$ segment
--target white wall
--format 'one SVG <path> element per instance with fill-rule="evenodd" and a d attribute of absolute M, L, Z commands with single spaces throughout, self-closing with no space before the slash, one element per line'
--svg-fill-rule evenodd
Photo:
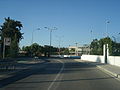
<path fill-rule="evenodd" d="M 109 56 L 108 59 L 108 64 L 119 66 L 120 66 L 120 56 Z"/>
<path fill-rule="evenodd" d="M 50 57 L 55 57 L 66 58 L 71 56 L 69 55 L 50 55 Z"/>
<path fill-rule="evenodd" d="M 95 62 L 105 63 L 105 61 L 104 56 L 96 55 L 82 55 L 81 58 L 81 60 L 85 60 Z M 107 63 L 113 65 L 120 66 L 120 56 L 108 56 Z"/>
<path fill-rule="evenodd" d="M 89 61 L 96 62 L 104 63 L 104 56 L 96 55 L 82 55 L 81 58 L 81 60 L 85 60 Z"/>
<path fill-rule="evenodd" d="M 107 62 L 109 64 L 114 65 L 115 63 L 115 57 L 113 56 L 109 56 Z"/>

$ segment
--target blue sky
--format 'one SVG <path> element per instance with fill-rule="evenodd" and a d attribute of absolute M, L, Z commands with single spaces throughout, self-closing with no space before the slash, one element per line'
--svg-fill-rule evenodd
<path fill-rule="evenodd" d="M 4 21 L 5 16 L 6 17 L 10 17 L 15 20 L 21 21 L 23 25 L 21 32 L 25 33 L 24 34 L 24 39 L 20 42 L 20 46 L 24 46 L 32 44 L 31 43 L 32 31 L 35 30 L 34 35 L 34 42 L 35 42 L 41 45 L 48 45 L 49 43 L 49 31 L 43 28 L 45 27 L 49 27 L 50 28 L 55 27 L 59 28 L 55 31 L 53 31 L 52 36 L 52 45 L 57 46 L 58 46 L 59 42 L 59 38 L 57 37 L 61 37 L 61 47 L 65 46 L 66 47 L 70 45 L 74 46 L 76 42 L 80 44 L 80 45 L 85 44 L 89 44 L 93 38 L 100 38 L 105 37 L 106 29 L 106 22 L 110 20 L 110 22 L 107 26 L 108 35 L 112 37 L 113 36 L 114 36 L 118 39 L 120 39 L 120 35 L 117 34 L 120 33 L 120 0 L 0 0 L 0 24 L 1 26 Z M 37 28 L 42 28 L 38 32 Z M 92 34 L 91 32 L 92 29 Z"/>

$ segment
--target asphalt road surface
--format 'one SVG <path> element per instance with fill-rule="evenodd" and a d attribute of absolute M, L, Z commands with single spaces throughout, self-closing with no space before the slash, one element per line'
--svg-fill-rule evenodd
<path fill-rule="evenodd" d="M 3 86 L 0 86 L 0 90 L 120 90 L 120 81 L 117 81 L 114 77 L 110 76 L 96 68 L 96 67 L 97 66 L 82 62 L 77 62 L 72 59 L 51 59 L 50 62 L 46 63 L 45 63 L 42 65 L 37 64 L 37 65 L 28 70 L 23 71 L 18 74 L 14 77 L 8 79 L 4 81 L 3 82 Z M 10 83 L 7 83 L 8 82 Z"/>

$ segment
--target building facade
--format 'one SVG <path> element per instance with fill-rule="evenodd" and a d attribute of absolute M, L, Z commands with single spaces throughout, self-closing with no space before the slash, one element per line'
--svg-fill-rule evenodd
<path fill-rule="evenodd" d="M 90 53 L 90 45 L 84 44 L 86 45 L 75 47 L 77 46 L 70 46 L 69 49 L 69 53 L 70 55 L 81 56 L 83 54 L 89 55 Z"/>

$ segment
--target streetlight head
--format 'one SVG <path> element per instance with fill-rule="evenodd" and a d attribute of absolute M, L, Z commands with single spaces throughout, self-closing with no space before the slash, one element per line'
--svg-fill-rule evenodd
<path fill-rule="evenodd" d="M 48 27 L 43 27 L 46 28 Z"/>
<path fill-rule="evenodd" d="M 110 23 L 110 21 L 107 21 L 107 23 Z"/>
<path fill-rule="evenodd" d="M 47 27 L 43 27 L 46 29 L 51 30 L 57 30 L 57 28 L 55 27 L 51 28 Z"/>
<path fill-rule="evenodd" d="M 57 30 L 57 28 L 55 27 L 52 28 L 55 30 Z"/>
<path fill-rule="evenodd" d="M 37 30 L 41 30 L 41 28 L 37 28 Z"/>

